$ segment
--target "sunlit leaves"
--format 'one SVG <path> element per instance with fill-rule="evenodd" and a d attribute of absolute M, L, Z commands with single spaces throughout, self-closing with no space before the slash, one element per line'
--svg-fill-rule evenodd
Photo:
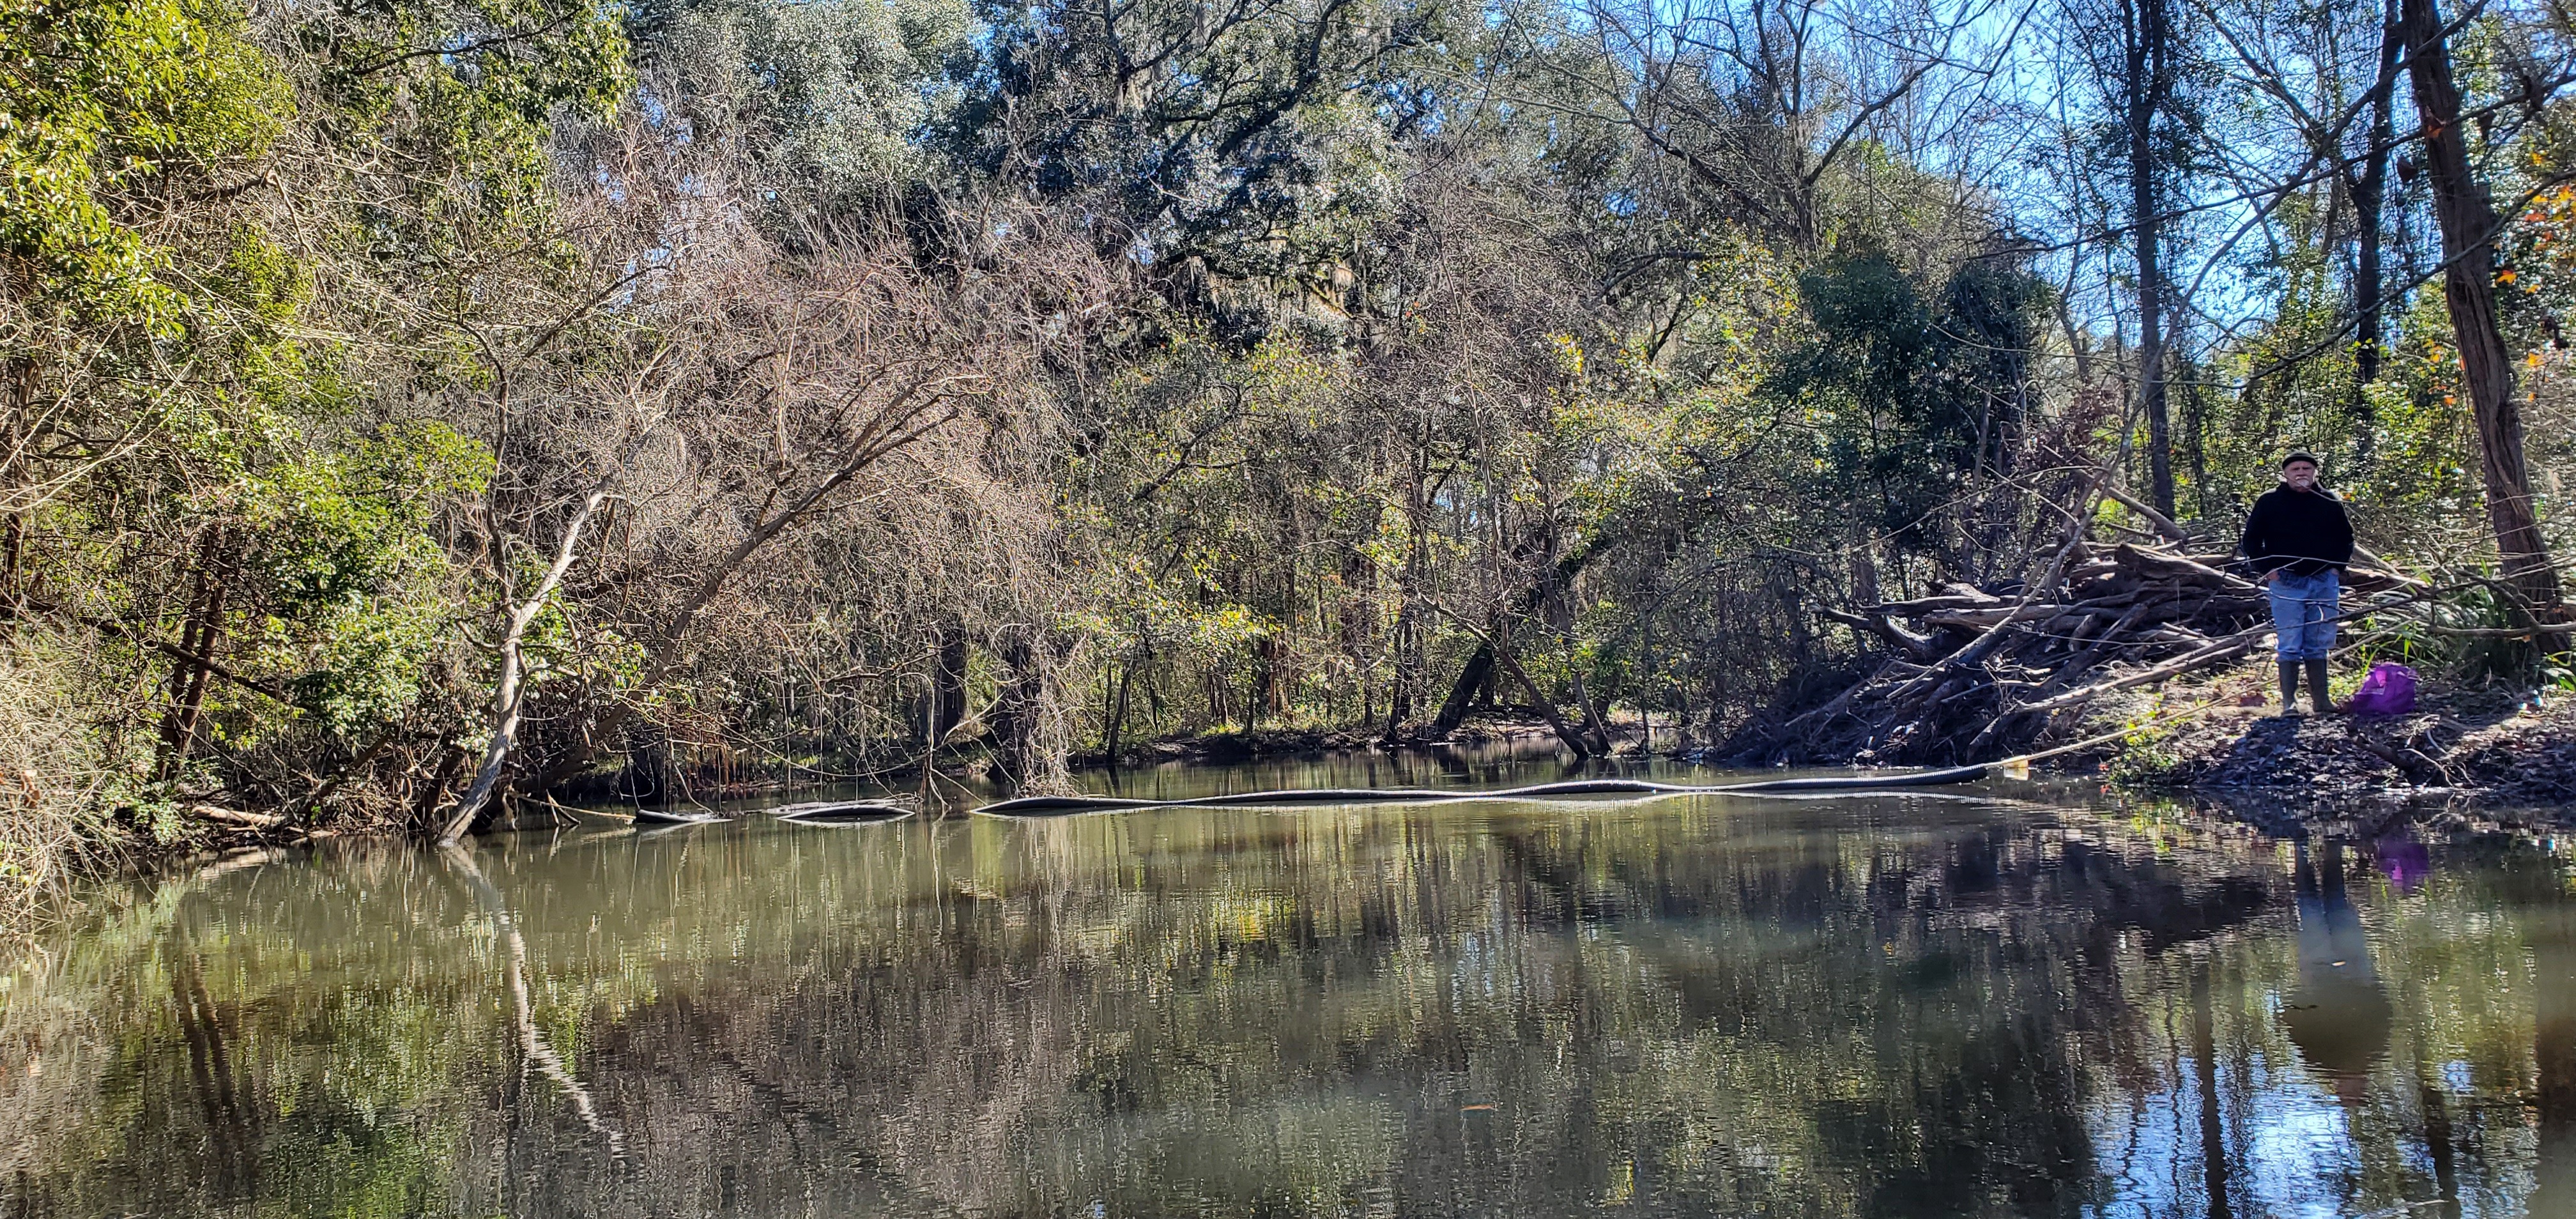
<path fill-rule="evenodd" d="M 138 226 L 139 195 L 151 191 L 197 192 L 219 188 L 215 174 L 239 171 L 273 139 L 288 108 L 269 59 L 239 37 L 240 15 L 218 0 L 6 0 L 0 3 L 0 254 L 0 278 L 36 308 L 60 308 L 94 324 L 137 324 L 168 338 L 180 330 L 189 307 L 189 291 L 164 277 L 171 255 Z"/>

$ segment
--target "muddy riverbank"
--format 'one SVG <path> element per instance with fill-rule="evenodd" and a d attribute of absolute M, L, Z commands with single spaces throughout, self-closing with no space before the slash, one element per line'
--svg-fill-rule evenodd
<path fill-rule="evenodd" d="M 2093 729 L 2116 731 L 2125 718 L 2142 727 L 2114 743 L 2064 760 L 2066 769 L 2102 774 L 2128 788 L 2329 806 L 2361 799 L 2446 803 L 2515 810 L 2522 820 L 2546 814 L 2576 815 L 2576 696 L 2497 689 L 2430 689 L 2409 715 L 2367 716 L 2348 713 L 2282 715 L 2251 668 L 2224 680 L 2149 696 L 2096 715 Z"/>

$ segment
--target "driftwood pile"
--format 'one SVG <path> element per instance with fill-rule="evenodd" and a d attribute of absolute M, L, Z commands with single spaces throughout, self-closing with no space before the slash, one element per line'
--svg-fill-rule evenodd
<path fill-rule="evenodd" d="M 2180 546 L 2120 544 L 2104 553 L 2076 542 L 2031 589 L 1988 590 L 1955 583 L 1928 597 L 1821 612 L 1887 645 L 1861 678 L 1821 705 L 1749 727 L 1719 751 L 1738 764 L 1822 762 L 1874 765 L 1951 765 L 2019 753 L 2100 694 L 2176 676 L 2238 657 L 2269 641 L 2269 610 L 2261 587 L 2228 569 L 2226 554 L 2191 554 Z M 2388 574 L 2357 569 L 2345 580 L 2348 594 L 2367 594 L 2399 583 Z"/>

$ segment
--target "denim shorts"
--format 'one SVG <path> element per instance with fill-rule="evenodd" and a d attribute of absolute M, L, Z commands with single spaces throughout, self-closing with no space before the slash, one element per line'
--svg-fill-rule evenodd
<path fill-rule="evenodd" d="M 2340 591 L 2339 572 L 2330 568 L 2314 576 L 2298 576 L 2282 571 L 2265 586 L 2276 631 L 2277 656 L 2282 660 L 2325 660 L 2335 641 Z"/>

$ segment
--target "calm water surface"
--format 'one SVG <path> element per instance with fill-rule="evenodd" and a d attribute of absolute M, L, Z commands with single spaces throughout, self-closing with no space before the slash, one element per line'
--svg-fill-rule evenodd
<path fill-rule="evenodd" d="M 1872 1215 L 2576 1215 L 2576 851 L 2506 838 L 2288 843 L 2124 810 L 2034 802 L 2028 794 L 1192 811 L 806 829 L 760 819 L 646 835 L 604 826 L 499 836 L 445 855 L 374 843 L 230 860 L 160 882 L 101 887 L 80 919 L 0 978 L 0 1215 Z M 1558 773 L 1495 761 L 1448 775 L 1358 761 L 1131 779 L 1173 791 L 1307 782 L 1538 781 Z"/>

